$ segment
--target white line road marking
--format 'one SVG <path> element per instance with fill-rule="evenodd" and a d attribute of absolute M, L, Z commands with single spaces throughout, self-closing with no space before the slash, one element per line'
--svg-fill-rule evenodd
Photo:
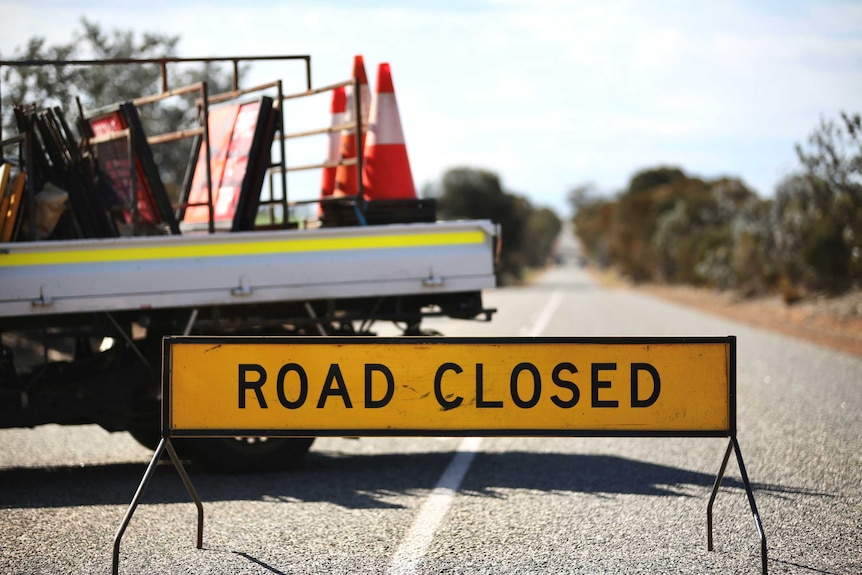
<path fill-rule="evenodd" d="M 388 571 L 389 575 L 407 575 L 415 573 L 416 567 L 425 554 L 439 525 L 445 516 L 475 455 L 480 450 L 481 438 L 463 438 L 453 459 L 442 475 L 431 494 L 423 505 L 412 526 L 393 557 Z"/>
<path fill-rule="evenodd" d="M 482 439 L 477 437 L 468 437 L 461 441 L 452 460 L 438 481 L 432 492 L 421 508 L 410 529 L 394 554 L 388 570 L 388 575 L 413 575 L 419 563 L 426 553 L 436 531 L 447 513 L 476 454 L 480 451 Z M 552 294 L 535 323 L 527 332 L 528 337 L 538 337 L 543 332 L 562 300 L 562 293 L 558 288 Z"/>
<path fill-rule="evenodd" d="M 563 296 L 562 292 L 558 287 L 552 294 L 542 312 L 530 330 L 527 331 L 526 335 L 530 337 L 536 337 L 542 334 L 555 313 L 561 302 Z"/>

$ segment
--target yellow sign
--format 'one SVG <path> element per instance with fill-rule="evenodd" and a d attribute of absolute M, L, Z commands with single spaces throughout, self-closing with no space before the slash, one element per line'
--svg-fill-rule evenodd
<path fill-rule="evenodd" d="M 173 337 L 165 339 L 163 423 L 165 436 L 320 435 L 502 435 L 729 435 L 735 432 L 735 337 L 717 338 L 308 338 Z"/>

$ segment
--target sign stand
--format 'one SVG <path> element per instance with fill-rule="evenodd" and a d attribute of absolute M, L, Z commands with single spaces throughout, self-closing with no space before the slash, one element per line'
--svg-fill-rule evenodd
<path fill-rule="evenodd" d="M 172 444 L 168 437 L 163 436 L 145 472 L 141 482 L 135 494 L 119 528 L 114 538 L 112 568 L 112 574 L 117 575 L 119 568 L 120 543 L 124 533 L 127 528 L 145 490 L 148 485 L 165 450 L 168 452 L 171 462 L 179 474 L 188 492 L 197 508 L 197 532 L 196 549 L 203 549 L 203 505 Z"/>
<path fill-rule="evenodd" d="M 760 540 L 762 575 L 767 575 L 767 541 L 736 435 L 735 338 L 533 338 L 191 337 L 164 338 L 162 437 L 113 541 L 113 575 L 118 574 L 121 539 L 165 450 L 198 510 L 196 548 L 203 548 L 203 506 L 170 440 L 175 437 L 429 436 L 726 437 L 729 441 L 707 505 L 707 549 L 713 551 L 713 506 L 733 451 Z M 313 382 L 322 383 L 316 407 L 300 413 Z M 283 363 L 285 345 L 291 346 L 291 363 Z M 292 422 L 286 426 L 283 408 L 291 410 Z M 274 414 L 282 424 L 274 425 L 267 418 Z M 424 388 L 428 382 L 433 381 L 433 393 Z"/>
<path fill-rule="evenodd" d="M 762 575 L 767 575 L 767 546 L 765 533 L 760 516 L 757 509 L 752 488 L 744 465 L 740 447 L 736 436 L 732 434 L 714 484 L 707 508 L 707 519 L 708 551 L 713 551 L 713 544 L 712 527 L 713 523 L 712 514 L 713 504 L 721 484 L 731 451 L 735 452 L 741 476 L 760 540 L 761 546 Z"/>

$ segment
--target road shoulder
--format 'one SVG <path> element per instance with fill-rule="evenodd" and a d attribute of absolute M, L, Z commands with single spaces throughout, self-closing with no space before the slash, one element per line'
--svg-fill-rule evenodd
<path fill-rule="evenodd" d="M 837 297 L 813 297 L 788 305 L 777 295 L 744 298 L 738 294 L 688 286 L 673 286 L 650 284 L 625 287 L 639 290 L 657 297 L 751 325 L 801 339 L 858 356 L 862 356 L 862 291 L 857 290 Z"/>

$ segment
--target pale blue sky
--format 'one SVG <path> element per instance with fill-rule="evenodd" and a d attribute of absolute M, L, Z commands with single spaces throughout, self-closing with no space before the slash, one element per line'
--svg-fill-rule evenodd
<path fill-rule="evenodd" d="M 507 190 L 528 196 L 536 205 L 550 205 L 564 213 L 566 192 L 578 183 L 591 182 L 608 194 L 624 188 L 634 171 L 661 164 L 678 166 L 699 177 L 739 176 L 762 196 L 770 196 L 781 178 L 797 167 L 793 144 L 804 140 L 822 117 L 836 118 L 841 110 L 862 112 L 862 1 L 599 1 L 515 0 L 407 2 L 288 1 L 206 2 L 0 1 L 0 54 L 6 59 L 31 36 L 42 35 L 51 43 L 67 41 L 81 15 L 106 27 L 181 35 L 180 56 L 310 54 L 315 86 L 347 79 L 354 54 L 363 54 L 372 83 L 378 62 L 390 62 L 407 145 L 417 187 L 438 179 L 447 168 L 466 165 L 496 171 Z M 250 81 L 301 80 L 295 69 L 254 67 Z M 324 124 L 328 113 L 327 100 L 317 105 Z M 322 141 L 319 149 L 306 150 L 312 158 L 326 154 Z M 307 184 L 314 194 L 316 180 Z"/>

